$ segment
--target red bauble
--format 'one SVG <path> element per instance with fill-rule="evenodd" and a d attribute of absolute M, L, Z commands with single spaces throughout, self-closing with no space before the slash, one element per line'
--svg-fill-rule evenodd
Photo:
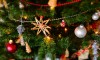
<path fill-rule="evenodd" d="M 64 20 L 62 20 L 61 24 L 60 22 L 61 27 L 65 27 L 66 24 Z"/>
<path fill-rule="evenodd" d="M 17 47 L 15 43 L 10 43 L 10 42 L 6 44 L 6 48 L 8 52 L 13 53 L 17 50 Z"/>

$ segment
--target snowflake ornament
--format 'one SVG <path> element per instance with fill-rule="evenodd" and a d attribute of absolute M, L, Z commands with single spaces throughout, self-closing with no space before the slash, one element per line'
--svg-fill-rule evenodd
<path fill-rule="evenodd" d="M 36 27 L 31 28 L 31 30 L 37 30 L 37 35 L 42 31 L 45 36 L 48 36 L 46 35 L 51 33 L 47 30 L 51 28 L 52 27 L 50 27 L 46 24 L 50 21 L 48 20 L 44 20 L 43 22 L 43 16 L 40 16 L 40 20 L 38 20 L 35 16 L 35 20 L 36 22 L 31 23 Z"/>

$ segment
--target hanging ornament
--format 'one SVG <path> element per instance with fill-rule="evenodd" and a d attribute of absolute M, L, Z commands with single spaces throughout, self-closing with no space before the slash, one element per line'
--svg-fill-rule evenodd
<path fill-rule="evenodd" d="M 86 28 L 82 25 L 81 25 L 77 27 L 76 27 L 74 31 L 75 35 L 79 38 L 81 38 L 85 37 L 85 36 L 87 32 Z"/>
<path fill-rule="evenodd" d="M 25 28 L 21 25 L 20 24 L 17 28 L 18 34 L 19 32 L 19 37 L 16 42 L 16 43 L 20 43 L 22 45 L 20 46 L 25 46 L 24 40 L 22 34 L 24 32 Z"/>
<path fill-rule="evenodd" d="M 6 48 L 8 52 L 13 53 L 17 50 L 17 47 L 15 43 L 14 44 L 12 40 L 9 40 L 9 43 L 6 44 Z"/>
<path fill-rule="evenodd" d="M 96 13 L 92 15 L 92 19 L 94 20 L 98 20 L 100 16 L 99 15 L 97 12 Z"/>
<path fill-rule="evenodd" d="M 20 1 L 19 3 L 19 8 L 22 9 L 24 8 L 24 6 Z"/>
<path fill-rule="evenodd" d="M 98 51 L 99 47 L 97 42 L 96 39 L 93 43 L 92 47 L 93 51 L 93 60 L 99 60 L 97 59 L 98 57 Z"/>
<path fill-rule="evenodd" d="M 31 53 L 32 51 L 30 47 L 27 42 L 25 42 L 26 46 L 26 51 L 27 53 Z"/>
<path fill-rule="evenodd" d="M 3 6 L 7 9 L 8 9 L 8 5 L 6 1 L 7 0 L 0 0 L 0 8 L 4 7 Z"/>
<path fill-rule="evenodd" d="M 48 36 L 47 35 L 44 39 L 44 41 L 46 44 L 50 44 L 52 40 L 52 38 Z"/>
<path fill-rule="evenodd" d="M 57 5 L 57 0 L 49 0 L 48 3 L 49 7 L 50 5 L 50 10 L 54 10 Z"/>
<path fill-rule="evenodd" d="M 69 51 L 66 47 L 65 56 L 65 57 L 69 57 Z"/>
<path fill-rule="evenodd" d="M 49 20 L 44 20 L 43 22 L 43 16 L 40 16 L 40 21 L 35 17 L 36 22 L 31 23 L 36 26 L 30 29 L 33 30 L 39 30 L 37 31 L 37 35 L 42 31 L 43 32 L 45 36 L 48 36 L 46 35 L 51 33 L 47 30 L 51 28 L 52 27 L 47 26 L 47 22 L 48 24 Z"/>
<path fill-rule="evenodd" d="M 24 31 L 25 29 L 23 26 L 23 25 L 19 25 L 17 28 L 17 30 L 20 36 Z"/>
<path fill-rule="evenodd" d="M 20 46 L 25 46 L 25 43 L 22 35 L 19 35 L 18 39 L 17 39 L 16 43 L 20 43 L 22 45 Z"/>
<path fill-rule="evenodd" d="M 61 24 L 60 22 L 61 27 L 65 27 L 66 24 L 64 20 L 62 20 Z"/>
<path fill-rule="evenodd" d="M 78 60 L 84 60 L 88 59 L 89 53 L 89 51 L 86 47 L 86 49 L 81 49 L 78 51 L 79 55 L 78 56 Z"/>

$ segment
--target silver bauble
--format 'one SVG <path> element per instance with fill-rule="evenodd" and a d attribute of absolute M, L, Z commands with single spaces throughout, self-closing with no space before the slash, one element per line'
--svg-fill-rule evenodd
<path fill-rule="evenodd" d="M 77 27 L 76 27 L 74 31 L 75 35 L 79 38 L 81 38 L 85 37 L 85 36 L 87 32 L 86 28 L 82 25 L 81 25 Z"/>
<path fill-rule="evenodd" d="M 96 13 L 92 15 L 92 19 L 94 20 L 98 20 L 99 19 L 99 15 L 100 14 Z"/>

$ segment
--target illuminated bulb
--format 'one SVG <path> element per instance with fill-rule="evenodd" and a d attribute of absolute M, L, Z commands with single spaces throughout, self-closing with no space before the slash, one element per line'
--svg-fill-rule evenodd
<path fill-rule="evenodd" d="M 68 29 L 66 28 L 64 28 L 64 30 L 66 33 Z"/>
<path fill-rule="evenodd" d="M 95 34 L 98 34 L 100 32 L 96 31 Z"/>
<path fill-rule="evenodd" d="M 91 5 L 95 4 L 93 3 L 95 2 L 91 2 Z"/>
<path fill-rule="evenodd" d="M 19 3 L 19 8 L 22 9 L 24 8 L 24 6 L 20 1 Z"/>
<path fill-rule="evenodd" d="M 25 16 L 22 18 L 26 19 L 29 17 Z"/>
<path fill-rule="evenodd" d="M 58 37 L 61 38 L 61 34 L 59 34 Z"/>

